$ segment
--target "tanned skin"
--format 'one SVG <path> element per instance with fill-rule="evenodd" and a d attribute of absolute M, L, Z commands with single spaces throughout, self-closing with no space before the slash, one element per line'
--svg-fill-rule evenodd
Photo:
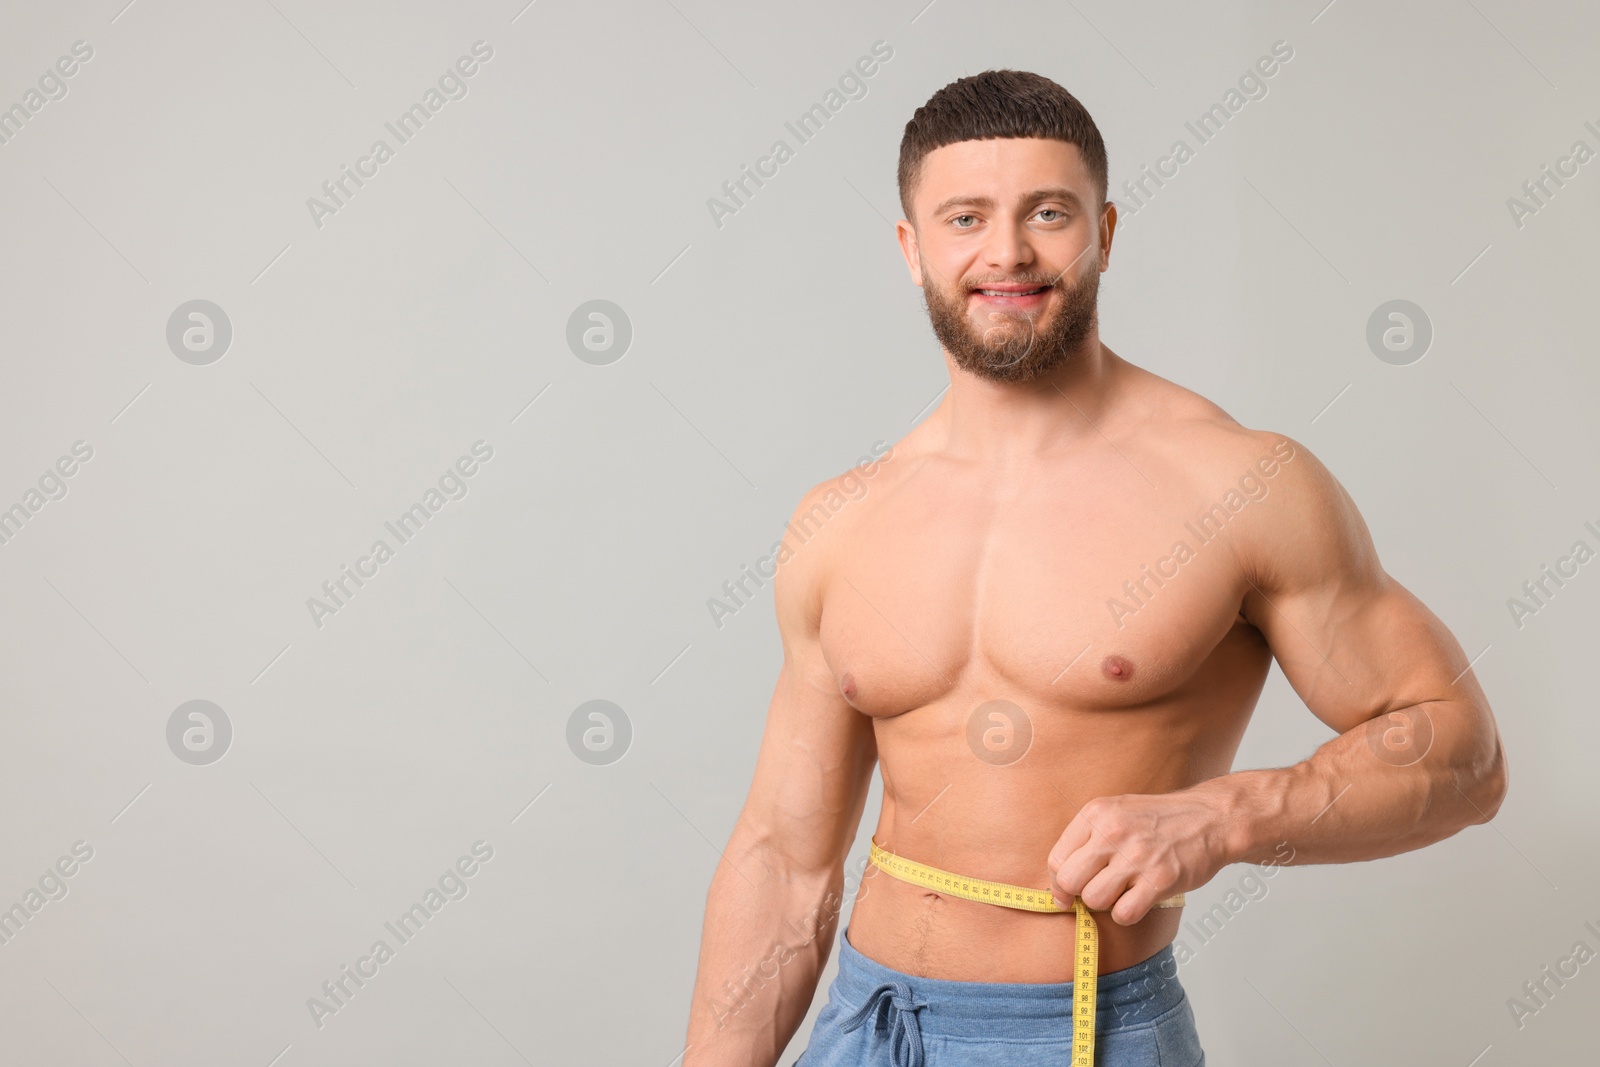
<path fill-rule="evenodd" d="M 1339 482 L 1297 439 L 1244 427 L 1207 399 L 1125 361 L 1100 341 L 1092 307 L 1099 273 L 1108 269 L 1116 221 L 1073 144 L 1022 138 L 958 142 L 927 155 L 897 235 L 914 283 L 923 286 L 952 382 L 946 396 L 875 470 L 866 495 L 838 511 L 777 567 L 774 599 L 784 654 L 748 796 L 709 891 L 683 1067 L 774 1065 L 808 1012 L 832 946 L 846 871 L 875 763 L 885 784 L 874 836 L 896 854 L 964 875 L 1050 889 L 1063 904 L 1076 895 L 1100 913 L 1100 974 L 1128 968 L 1174 941 L 1182 910 L 1151 908 L 1156 900 L 1203 886 L 1227 863 L 1338 863 L 1379 858 L 1422 847 L 1494 816 L 1508 785 L 1507 768 L 1493 714 L 1459 644 L 1439 618 L 1382 569 L 1365 523 Z M 944 980 L 1070 982 L 1074 919 L 949 898 L 868 868 L 850 915 L 849 942 L 868 957 L 906 973 Z M 1338 734 L 1293 767 L 1229 772 L 1274 658 L 1308 710 Z M 839 482 L 833 478 L 808 491 L 793 514 L 798 526 Z M 1052 282 L 1042 296 L 983 296 L 976 288 L 1033 285 Z"/>

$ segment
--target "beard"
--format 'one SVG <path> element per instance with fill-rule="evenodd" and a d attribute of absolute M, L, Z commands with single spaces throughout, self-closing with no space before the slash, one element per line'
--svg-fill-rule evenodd
<path fill-rule="evenodd" d="M 946 292 L 935 284 L 924 284 L 924 298 L 935 335 L 960 368 L 993 382 L 1026 383 L 1061 365 L 1078 350 L 1096 324 L 1096 303 L 1100 276 L 1098 254 L 1089 258 L 1088 268 L 1074 280 L 1046 273 L 1028 273 L 1003 279 L 1007 283 L 1051 287 L 1056 308 L 1041 332 L 1035 319 L 1050 312 L 1049 305 L 1037 312 L 990 310 L 980 313 L 990 320 L 985 324 L 973 324 L 968 317 L 969 286 L 964 283 Z M 931 282 L 936 276 L 923 261 L 923 277 Z"/>

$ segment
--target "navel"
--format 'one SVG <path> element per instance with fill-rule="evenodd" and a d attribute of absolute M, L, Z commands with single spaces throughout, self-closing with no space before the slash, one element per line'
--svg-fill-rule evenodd
<path fill-rule="evenodd" d="M 1122 656 L 1113 654 L 1106 657 L 1102 663 L 1102 671 L 1109 678 L 1120 681 L 1126 681 L 1132 678 L 1134 670 L 1133 662 Z"/>

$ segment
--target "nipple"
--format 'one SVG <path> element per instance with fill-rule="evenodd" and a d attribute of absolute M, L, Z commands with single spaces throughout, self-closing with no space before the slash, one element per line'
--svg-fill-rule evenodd
<path fill-rule="evenodd" d="M 1132 678 L 1134 670 L 1133 663 L 1123 656 L 1113 654 L 1106 657 L 1102 663 L 1102 671 L 1109 678 L 1120 681 L 1126 681 Z"/>
<path fill-rule="evenodd" d="M 849 701 L 853 701 L 857 694 L 857 685 L 852 675 L 847 671 L 842 677 L 840 681 L 840 690 L 843 696 Z"/>

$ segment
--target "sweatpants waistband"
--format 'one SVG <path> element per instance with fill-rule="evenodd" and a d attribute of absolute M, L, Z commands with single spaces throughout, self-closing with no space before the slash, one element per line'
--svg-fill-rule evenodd
<path fill-rule="evenodd" d="M 929 1035 L 957 1035 L 967 1038 L 1026 1038 L 1071 1033 L 1073 1015 L 1073 983 L 974 982 L 929 978 L 906 974 L 870 959 L 850 944 L 848 927 L 840 938 L 839 970 L 833 986 L 843 1002 L 862 1005 L 889 986 L 907 1003 L 924 1002 L 917 1013 L 922 1033 Z M 1125 969 L 1098 976 L 1095 1031 L 1105 1033 L 1149 1023 L 1177 1006 L 1185 996 L 1170 943 L 1148 958 Z"/>

